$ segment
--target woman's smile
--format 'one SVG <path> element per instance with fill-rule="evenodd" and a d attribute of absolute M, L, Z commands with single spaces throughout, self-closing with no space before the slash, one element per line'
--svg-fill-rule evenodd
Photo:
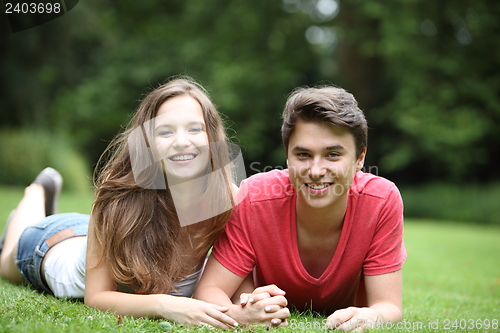
<path fill-rule="evenodd" d="M 156 146 L 156 151 L 158 160 L 163 160 L 166 175 L 170 180 L 183 182 L 183 181 L 195 179 L 205 175 L 210 165 L 208 136 L 206 132 L 206 127 L 202 109 L 200 104 L 192 97 L 184 95 L 175 97 L 169 99 L 161 105 L 154 120 L 154 139 Z"/>

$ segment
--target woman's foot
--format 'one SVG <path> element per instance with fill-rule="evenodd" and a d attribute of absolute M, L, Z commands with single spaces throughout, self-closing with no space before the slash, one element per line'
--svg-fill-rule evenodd
<path fill-rule="evenodd" d="M 45 212 L 46 216 L 52 215 L 57 213 L 58 199 L 62 187 L 63 181 L 62 176 L 54 169 L 50 167 L 47 167 L 39 173 L 39 174 L 33 182 L 34 184 L 38 184 L 42 186 L 44 190 L 45 198 Z"/>

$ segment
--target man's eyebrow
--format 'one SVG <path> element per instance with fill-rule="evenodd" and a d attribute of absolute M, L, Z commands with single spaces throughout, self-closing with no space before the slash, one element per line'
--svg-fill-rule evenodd
<path fill-rule="evenodd" d="M 296 146 L 292 148 L 292 151 L 311 151 L 308 149 L 300 146 Z"/>
<path fill-rule="evenodd" d="M 328 151 L 333 150 L 345 150 L 347 149 L 343 146 L 339 144 L 335 144 L 337 145 L 328 146 L 323 149 Z M 310 149 L 304 147 L 298 146 L 296 146 L 292 148 L 292 151 L 310 151 Z"/>
<path fill-rule="evenodd" d="M 346 148 L 339 144 L 337 144 L 335 145 L 326 147 L 325 150 L 346 150 Z"/>

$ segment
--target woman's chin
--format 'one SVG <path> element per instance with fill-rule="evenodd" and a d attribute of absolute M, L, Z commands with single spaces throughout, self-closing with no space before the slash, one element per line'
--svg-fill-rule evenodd
<path fill-rule="evenodd" d="M 179 183 L 188 181 L 193 180 L 200 177 L 204 174 L 205 166 L 200 164 L 199 161 L 194 160 L 187 163 L 177 163 L 170 161 L 167 162 L 166 167 L 166 175 L 169 183 Z"/>
<path fill-rule="evenodd" d="M 204 170 L 198 169 L 196 170 L 169 170 L 169 172 L 167 172 L 167 179 L 168 181 L 170 186 L 173 185 L 184 183 L 189 181 L 193 181 L 203 176 L 204 174 Z M 201 184 L 200 182 L 201 185 L 202 181 L 200 178 Z"/>

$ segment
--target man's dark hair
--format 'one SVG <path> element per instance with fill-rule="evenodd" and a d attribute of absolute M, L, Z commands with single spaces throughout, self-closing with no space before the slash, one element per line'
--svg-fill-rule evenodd
<path fill-rule="evenodd" d="M 290 137 L 295 128 L 296 122 L 299 119 L 321 123 L 328 123 L 341 129 L 347 129 L 354 137 L 356 149 L 356 158 L 360 155 L 367 146 L 367 122 L 363 113 L 359 108 L 356 100 L 353 95 L 343 89 L 332 86 L 321 86 L 323 87 L 305 88 L 298 88 L 292 92 L 287 101 L 283 113 L 283 123 L 281 128 L 283 144 L 287 152 Z"/>

